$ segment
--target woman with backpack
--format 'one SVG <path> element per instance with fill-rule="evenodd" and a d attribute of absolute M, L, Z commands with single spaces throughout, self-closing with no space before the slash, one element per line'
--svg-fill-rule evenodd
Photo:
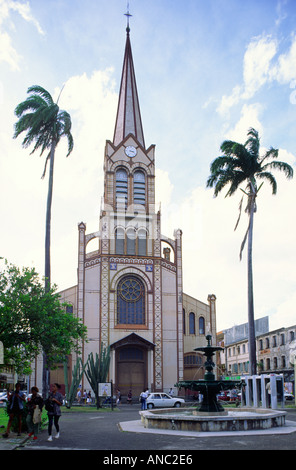
<path fill-rule="evenodd" d="M 63 403 L 63 398 L 62 394 L 58 390 L 61 388 L 59 384 L 55 383 L 52 388 L 52 392 L 50 394 L 48 399 L 46 400 L 45 407 L 48 413 L 48 432 L 49 436 L 48 441 L 52 441 L 52 427 L 54 423 L 57 434 L 56 432 L 55 438 L 58 439 L 59 437 L 59 420 L 61 415 L 61 411 L 60 407 Z"/>

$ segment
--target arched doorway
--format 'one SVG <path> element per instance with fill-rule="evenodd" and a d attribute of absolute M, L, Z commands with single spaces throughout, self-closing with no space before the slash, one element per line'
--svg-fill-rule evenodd
<path fill-rule="evenodd" d="M 139 396 L 143 389 L 150 388 L 153 381 L 153 378 L 149 376 L 148 366 L 149 362 L 149 355 L 154 348 L 154 344 L 146 340 L 135 333 L 130 334 L 110 346 L 111 350 L 115 350 L 115 386 L 120 389 L 122 396 L 126 396 L 129 390 L 132 390 L 133 397 Z"/>

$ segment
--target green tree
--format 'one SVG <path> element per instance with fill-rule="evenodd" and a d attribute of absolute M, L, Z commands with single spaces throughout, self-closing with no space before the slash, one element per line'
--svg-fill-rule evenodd
<path fill-rule="evenodd" d="M 58 104 L 54 102 L 50 93 L 40 86 L 35 85 L 28 88 L 27 92 L 30 96 L 16 107 L 15 112 L 18 119 L 15 125 L 14 139 L 23 133 L 27 133 L 22 143 L 23 147 L 26 148 L 34 144 L 31 154 L 38 150 L 41 156 L 46 150 L 47 152 L 42 178 L 45 177 L 48 162 L 50 162 L 46 214 L 45 247 L 45 280 L 46 288 L 50 290 L 51 278 L 50 242 L 51 234 L 51 213 L 53 186 L 53 181 L 55 150 L 62 137 L 66 137 L 68 144 L 68 151 L 67 156 L 73 151 L 73 138 L 71 132 L 71 120 L 70 116 L 66 111 L 60 110 Z M 46 396 L 49 388 L 48 377 L 49 373 L 46 356 L 44 356 L 43 375 L 43 395 Z"/>
<path fill-rule="evenodd" d="M 288 179 L 293 178 L 293 169 L 289 164 L 276 160 L 278 157 L 278 149 L 271 148 L 262 155 L 259 154 L 260 146 L 260 141 L 258 133 L 255 129 L 250 128 L 247 135 L 248 137 L 244 145 L 233 141 L 227 140 L 222 143 L 221 148 L 223 155 L 216 158 L 212 163 L 210 167 L 210 175 L 207 181 L 207 187 L 214 187 L 214 195 L 217 196 L 226 186 L 230 186 L 225 197 L 231 196 L 240 188 L 247 198 L 247 202 L 245 210 L 249 217 L 248 227 L 240 249 L 240 259 L 246 242 L 248 239 L 248 318 L 249 340 L 249 352 L 250 374 L 256 374 L 256 351 L 255 332 L 254 309 L 253 280 L 252 252 L 254 215 L 257 209 L 256 199 L 259 191 L 264 181 L 267 181 L 271 186 L 274 196 L 277 192 L 277 182 L 270 170 L 278 170 L 283 172 Z M 236 227 L 239 223 L 243 201 L 243 197 L 240 204 L 240 212 Z M 240 187 L 244 184 L 244 189 Z"/>
<path fill-rule="evenodd" d="M 59 295 L 56 291 L 56 286 L 52 286 L 49 290 L 40 282 L 39 277 L 34 268 L 19 268 L 6 262 L 0 271 L 0 340 L 4 346 L 4 355 L 5 363 L 13 362 L 16 371 L 28 374 L 30 373 L 30 365 L 38 353 L 44 351 L 47 356 L 49 366 L 54 367 L 55 363 L 62 362 L 63 358 L 73 351 L 80 352 L 81 340 L 86 339 L 86 328 L 80 320 L 66 310 L 67 304 L 61 304 Z"/>
<path fill-rule="evenodd" d="M 100 403 L 98 392 L 98 384 L 106 381 L 108 374 L 110 362 L 110 347 L 105 347 L 101 343 L 100 354 L 99 356 L 96 352 L 95 361 L 94 359 L 92 351 L 88 357 L 86 364 L 85 374 L 88 380 L 95 395 L 96 402 L 99 409 Z"/>

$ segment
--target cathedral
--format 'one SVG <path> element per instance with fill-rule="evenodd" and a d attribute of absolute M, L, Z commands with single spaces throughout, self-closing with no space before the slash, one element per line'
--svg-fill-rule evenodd
<path fill-rule="evenodd" d="M 161 229 L 161 212 L 155 208 L 155 145 L 146 146 L 141 115 L 132 53 L 129 27 L 127 27 L 125 48 L 117 112 L 113 140 L 106 140 L 103 169 L 104 173 L 104 191 L 97 233 L 87 233 L 87 223 L 81 222 L 78 226 L 78 244 L 77 285 L 61 292 L 61 300 L 72 304 L 73 311 L 88 328 L 88 342 L 83 344 L 82 361 L 86 362 L 89 354 L 98 352 L 101 345 L 110 346 L 111 357 L 108 381 L 112 381 L 115 387 L 120 389 L 123 396 L 131 389 L 135 397 L 147 388 L 151 391 L 167 391 L 179 381 L 203 377 L 203 358 L 193 350 L 206 344 L 205 336 L 210 330 L 216 345 L 216 296 L 209 295 L 206 304 L 184 293 L 182 281 L 182 230 L 176 229 L 172 238 L 163 235 Z M 57 371 L 51 371 L 51 382 L 63 382 Z M 82 389 L 91 390 L 86 378 L 83 377 Z M 91 246 L 96 246 L 94 251 L 89 250 L 88 245 L 92 240 Z"/>

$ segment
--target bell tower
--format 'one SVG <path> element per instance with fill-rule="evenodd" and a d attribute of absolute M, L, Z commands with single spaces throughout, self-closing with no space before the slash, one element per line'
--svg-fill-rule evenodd
<path fill-rule="evenodd" d="M 172 386 L 183 377 L 182 285 L 182 249 L 181 245 L 182 231 L 176 230 L 174 240 L 161 235 L 161 214 L 155 207 L 155 145 L 146 146 L 144 136 L 130 38 L 129 24 L 126 30 L 126 40 L 113 140 L 106 140 L 104 156 L 104 191 L 100 214 L 99 231 L 92 234 L 85 234 L 85 224 L 79 224 L 78 301 L 78 313 L 88 327 L 89 335 L 104 346 L 110 346 L 111 354 L 109 377 L 124 395 L 131 387 L 138 395 L 145 388 L 161 391 Z M 95 237 L 99 241 L 98 251 L 86 253 L 86 244 Z M 92 344 L 84 344 L 84 356 L 94 349 Z M 162 256 L 163 243 L 170 247 L 165 253 L 171 252 L 172 256 Z"/>
<path fill-rule="evenodd" d="M 116 255 L 138 255 L 142 256 L 159 254 L 155 236 L 157 218 L 155 212 L 155 164 L 154 160 L 155 144 L 146 149 L 145 143 L 131 47 L 129 25 L 126 30 L 126 41 L 116 120 L 113 141 L 106 140 L 104 160 L 104 189 L 103 206 L 101 212 L 101 220 L 108 220 L 110 244 L 103 247 L 106 252 Z"/>

